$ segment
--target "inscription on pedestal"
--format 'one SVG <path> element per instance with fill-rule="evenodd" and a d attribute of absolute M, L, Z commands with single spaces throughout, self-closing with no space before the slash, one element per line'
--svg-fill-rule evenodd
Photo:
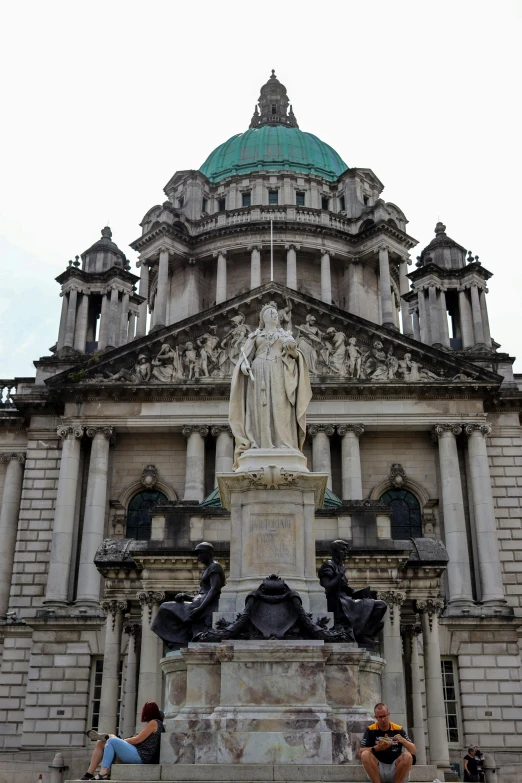
<path fill-rule="evenodd" d="M 279 565 L 296 566 L 295 518 L 294 514 L 257 514 L 251 516 L 250 523 L 252 538 L 252 566 Z"/>

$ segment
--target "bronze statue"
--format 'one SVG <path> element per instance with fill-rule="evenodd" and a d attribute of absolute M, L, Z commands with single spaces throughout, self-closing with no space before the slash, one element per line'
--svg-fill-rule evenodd
<path fill-rule="evenodd" d="M 355 591 L 349 586 L 344 561 L 349 551 L 349 544 L 342 540 L 334 540 L 331 545 L 332 558 L 322 565 L 318 574 L 320 582 L 326 591 L 328 611 L 333 612 L 335 625 L 351 629 L 356 642 L 362 647 L 371 650 L 376 650 L 378 646 L 377 634 L 382 630 L 384 624 L 383 619 L 387 609 L 385 601 L 371 599 L 370 587 Z"/>
<path fill-rule="evenodd" d="M 198 559 L 204 566 L 200 581 L 200 592 L 194 597 L 181 592 L 176 595 L 174 601 L 165 602 L 161 605 L 151 628 L 166 644 L 170 650 L 176 650 L 186 646 L 198 634 L 212 627 L 212 614 L 217 611 L 220 594 L 226 580 L 222 566 L 213 559 L 214 549 L 211 543 L 202 542 L 194 548 Z"/>

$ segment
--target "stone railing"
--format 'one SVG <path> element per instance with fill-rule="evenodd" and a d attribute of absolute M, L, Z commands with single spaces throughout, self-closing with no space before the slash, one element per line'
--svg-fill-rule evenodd
<path fill-rule="evenodd" d="M 279 222 L 287 221 L 321 225 L 350 233 L 351 224 L 345 217 L 321 210 L 294 206 L 254 206 L 247 208 L 243 208 L 216 214 L 202 219 L 191 225 L 191 234 L 196 235 L 215 229 L 253 222 L 274 220 Z"/>

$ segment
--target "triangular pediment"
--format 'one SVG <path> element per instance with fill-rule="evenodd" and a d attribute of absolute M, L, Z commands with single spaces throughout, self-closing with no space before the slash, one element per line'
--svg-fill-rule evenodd
<path fill-rule="evenodd" d="M 302 293 L 274 283 L 269 283 L 195 315 L 90 359 L 46 381 L 50 388 L 91 388 L 174 389 L 185 390 L 205 387 L 226 390 L 241 347 L 249 333 L 258 328 L 260 307 L 269 301 L 276 302 L 283 327 L 291 330 L 309 366 L 314 390 L 335 389 L 337 394 L 356 390 L 385 387 L 391 392 L 391 387 L 442 386 L 453 388 L 459 386 L 497 388 L 502 380 L 500 376 L 453 355 L 447 351 L 428 346 L 391 329 L 380 326 Z"/>

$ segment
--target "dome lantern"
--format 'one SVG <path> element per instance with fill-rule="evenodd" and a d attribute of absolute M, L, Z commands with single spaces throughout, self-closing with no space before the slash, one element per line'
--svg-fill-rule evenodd
<path fill-rule="evenodd" d="M 299 128 L 291 104 L 288 111 L 289 101 L 286 88 L 277 78 L 273 69 L 272 73 L 268 81 L 261 87 L 260 94 L 249 128 L 257 128 L 266 125 L 284 125 L 290 127 Z"/>

